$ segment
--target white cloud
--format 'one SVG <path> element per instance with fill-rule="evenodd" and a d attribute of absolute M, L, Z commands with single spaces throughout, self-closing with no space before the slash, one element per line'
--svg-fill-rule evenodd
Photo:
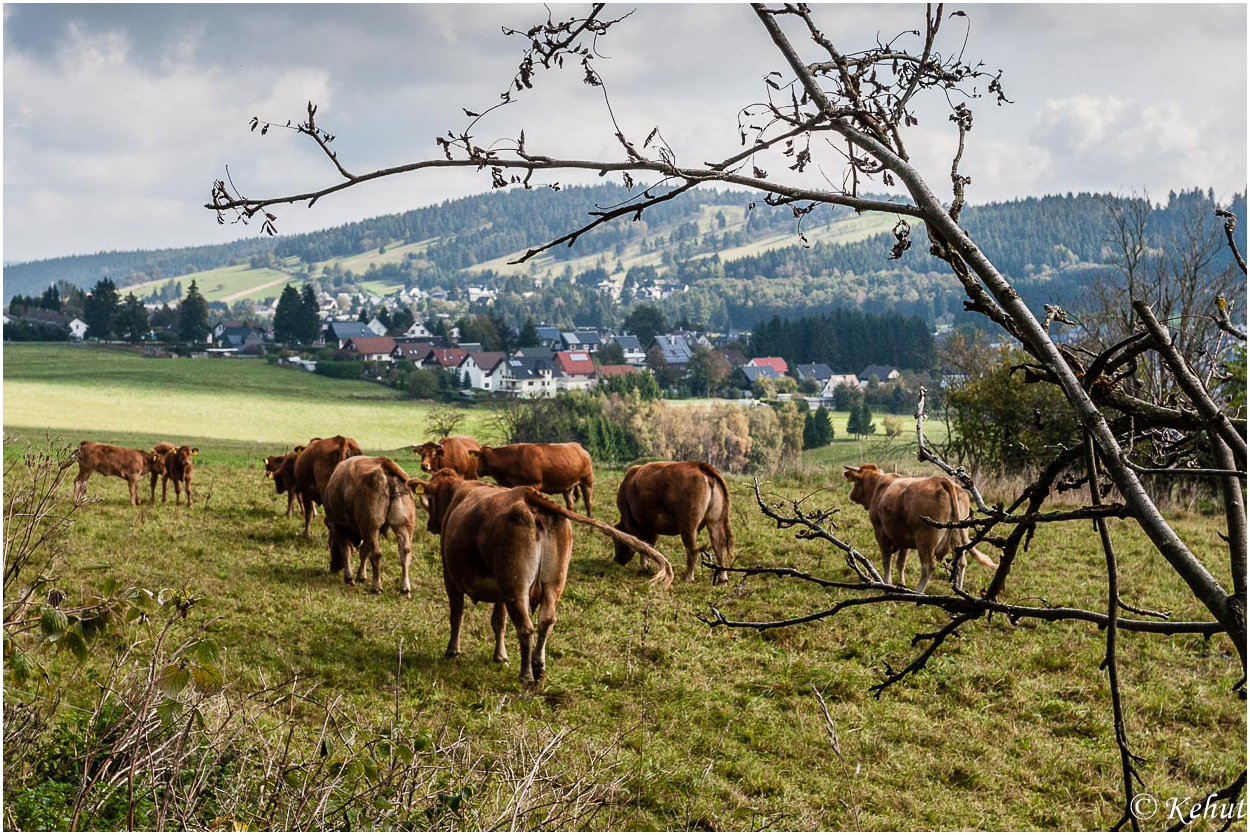
<path fill-rule="evenodd" d="M 250 194 L 300 190 L 334 181 L 333 167 L 307 139 L 278 130 L 262 138 L 246 129 L 251 117 L 300 120 L 309 99 L 319 104 L 318 121 L 338 136 L 335 146 L 349 169 L 362 171 L 437 155 L 433 137 L 466 124 L 461 107 L 481 110 L 495 101 L 516 69 L 522 42 L 499 35 L 500 23 L 523 28 L 546 14 L 531 5 L 8 5 L 4 7 L 5 259 L 20 260 L 102 249 L 151 248 L 217 240 L 243 231 L 217 228 L 201 205 L 228 163 L 237 184 Z M 987 5 L 973 10 L 969 52 L 1003 68 L 1014 106 L 998 108 L 981 99 L 963 170 L 974 177 L 969 198 L 982 201 L 1028 194 L 1148 187 L 1154 193 L 1197 185 L 1225 193 L 1244 187 L 1246 174 L 1245 7 Z M 784 65 L 747 6 L 723 4 L 644 5 L 599 45 L 616 115 L 631 137 L 658 126 L 684 162 L 705 162 L 737 151 L 736 111 L 764 96 L 763 75 Z M 518 105 L 501 110 L 476 132 L 483 142 L 525 130 L 533 151 L 582 157 L 620 158 L 600 92 L 583 84 L 577 67 L 544 74 Z M 281 209 L 279 227 L 285 232 L 314 229 L 486 189 L 487 181 L 475 173 L 457 172 L 411 176 L 344 192 L 308 211 Z M 916 6 L 828 4 L 814 8 L 826 31 L 853 50 L 915 24 Z M 954 137 L 941 101 L 907 138 L 914 159 L 935 189 L 947 198 Z M 952 19 L 947 33 L 962 42 L 964 20 Z M 804 37 L 795 39 L 810 59 L 821 57 Z M 836 158 L 823 168 L 837 180 Z"/>

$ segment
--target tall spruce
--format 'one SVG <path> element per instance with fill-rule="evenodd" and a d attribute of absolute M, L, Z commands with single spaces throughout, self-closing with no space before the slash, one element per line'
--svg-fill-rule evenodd
<path fill-rule="evenodd" d="M 320 311 L 315 292 L 310 284 L 305 284 L 301 292 L 301 303 L 297 339 L 304 344 L 309 344 L 319 341 L 321 329 Z"/>
<path fill-rule="evenodd" d="M 208 319 L 208 306 L 207 302 L 198 289 L 196 281 L 192 280 L 187 295 L 182 301 L 179 316 L 178 332 L 180 340 L 187 342 L 202 342 L 209 330 Z"/>
<path fill-rule="evenodd" d="M 276 308 L 274 319 L 274 340 L 282 345 L 299 341 L 300 318 L 302 313 L 302 303 L 299 291 L 287 283 L 280 295 Z"/>
<path fill-rule="evenodd" d="M 105 278 L 99 280 L 84 301 L 83 317 L 88 326 L 87 336 L 105 340 L 113 338 L 116 332 L 116 319 L 120 309 L 119 298 L 115 284 L 111 279 Z"/>
<path fill-rule="evenodd" d="M 117 334 L 125 338 L 132 343 L 140 342 L 147 332 L 149 325 L 149 318 L 148 313 L 142 302 L 131 292 L 126 297 L 119 310 L 116 320 L 116 326 Z"/>

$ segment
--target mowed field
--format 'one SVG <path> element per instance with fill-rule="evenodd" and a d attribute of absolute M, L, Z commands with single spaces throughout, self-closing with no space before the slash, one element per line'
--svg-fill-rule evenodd
<path fill-rule="evenodd" d="M 130 352 L 64 345 L 7 345 L 4 354 L 4 426 L 63 432 L 82 430 L 71 441 L 94 440 L 122 443 L 117 434 L 157 440 L 168 437 L 195 439 L 251 441 L 266 454 L 317 437 L 349 432 L 368 450 L 392 450 L 426 440 L 430 404 L 402 399 L 396 390 L 364 382 L 333 380 L 297 369 L 270 366 L 262 359 L 149 359 Z M 464 431 L 479 437 L 487 434 L 487 411 L 467 410 Z"/>
<path fill-rule="evenodd" d="M 712 602 L 732 618 L 760 621 L 827 609 L 843 595 L 794 580 L 755 577 L 714 588 L 705 569 L 696 582 L 654 592 L 636 566 L 616 566 L 609 542 L 577 528 L 569 581 L 548 648 L 548 679 L 533 691 L 518 683 L 515 633 L 509 629 L 509 664 L 492 663 L 488 607 L 468 607 L 460 659 L 445 659 L 447 609 L 435 538 L 421 530 L 414 544 L 411 600 L 400 599 L 394 541 L 383 544 L 383 595 L 373 596 L 331 575 L 320 521 L 308 542 L 260 467 L 255 425 L 233 414 L 242 400 L 264 401 L 278 450 L 289 440 L 345 432 L 417 474 L 405 434 L 386 435 L 391 408 L 414 409 L 411 403 L 334 396 L 330 388 L 364 394 L 343 383 L 269 369 L 299 382 L 288 387 L 228 369 L 243 362 L 206 361 L 156 374 L 164 361 L 138 360 L 143 386 L 110 355 L 72 384 L 18 351 L 5 351 L 5 465 L 27 444 L 43 446 L 48 428 L 72 443 L 90 437 L 137 444 L 198 438 L 194 507 L 127 505 L 123 481 L 94 477 L 87 483 L 92 502 L 76 515 L 61 584 L 74 596 L 110 578 L 154 589 L 183 587 L 199 598 L 185 628 L 204 623 L 220 646 L 228 693 L 248 693 L 298 675 L 299 686 L 352 715 L 357 741 L 376 738 L 398 722 L 426 730 L 431 740 L 465 739 L 483 764 L 526 755 L 520 783 L 533 765 L 535 794 L 562 781 L 600 788 L 579 826 L 602 829 L 962 830 L 1107 828 L 1119 818 L 1120 779 L 1098 629 L 1079 624 L 974 623 L 942 648 L 926 669 L 874 698 L 868 688 L 915 657 L 912 637 L 946 622 L 941 613 L 897 604 L 850 608 L 832 618 L 773 631 L 713 629 L 696 619 Z M 1155 797 L 1196 796 L 1228 782 L 1245 766 L 1246 705 L 1230 693 L 1241 672 L 1227 640 L 1121 634 L 1121 676 L 1130 741 L 1147 760 L 1140 770 Z M 1089 525 L 1069 524 L 1042 530 L 1017 566 L 1007 599 L 1101 609 L 1105 604 L 1101 553 Z M 769 524 L 754 505 L 750 478 L 730 476 L 738 565 L 785 565 L 835 580 L 853 579 L 837 554 Z M 1113 521 L 1126 601 L 1197 620 L 1203 613 L 1161 559 L 1129 525 Z M 871 527 L 836 475 L 807 467 L 766 480 L 768 498 L 811 496 L 809 506 L 838 506 L 839 534 L 871 555 Z M 477 787 L 463 802 L 459 826 L 478 830 L 495 824 L 509 787 L 478 769 L 445 788 Z M 1176 513 L 1174 521 L 1224 581 L 1227 569 L 1214 517 Z M 595 516 L 615 521 L 614 495 L 622 470 L 596 467 Z M 152 389 L 151 426 L 119 404 Z M 827 701 L 839 743 L 834 750 L 815 692 Z M 681 568 L 679 542 L 666 537 L 659 546 Z M 973 591 L 990 575 L 976 564 L 967 569 Z M 219 402 L 180 420 L 184 402 Z M 77 397 L 119 407 L 74 410 Z M 43 397 L 42 404 L 14 404 L 15 383 L 23 397 Z M 417 829 L 432 801 L 410 809 Z M 543 819 L 537 811 L 516 825 L 532 829 Z M 65 361 L 93 354 L 71 350 Z"/>

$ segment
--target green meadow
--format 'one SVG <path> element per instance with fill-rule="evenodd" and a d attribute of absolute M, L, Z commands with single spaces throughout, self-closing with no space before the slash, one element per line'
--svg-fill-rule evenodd
<path fill-rule="evenodd" d="M 225 359 L 145 358 L 131 352 L 103 350 L 88 346 L 6 345 L 4 360 L 4 426 L 83 434 L 72 440 L 113 440 L 117 433 L 154 440 L 183 437 L 248 442 L 267 449 L 306 442 L 309 438 L 349 431 L 367 449 L 391 450 L 426 440 L 430 404 L 402 399 L 396 390 L 364 382 L 332 380 L 299 369 L 270 366 L 262 359 L 240 358 Z M 488 412 L 469 409 L 463 431 L 476 435 L 485 435 Z"/>
<path fill-rule="evenodd" d="M 90 503 L 75 513 L 57 581 L 73 601 L 110 579 L 151 589 L 185 589 L 198 598 L 174 637 L 202 627 L 219 646 L 225 688 L 205 705 L 259 704 L 250 695 L 289 686 L 307 694 L 301 708 L 273 707 L 232 744 L 252 752 L 266 735 L 315 763 L 327 720 L 308 704 L 328 705 L 351 722 L 336 729 L 335 744 L 372 755 L 402 727 L 423 742 L 411 756 L 432 774 L 429 790 L 363 809 L 364 790 L 314 817 L 279 817 L 280 804 L 217 806 L 185 824 L 195 828 L 545 828 L 641 830 L 1012 830 L 1108 828 L 1118 820 L 1121 787 L 1100 630 L 1087 624 L 969 623 L 917 673 L 874 697 L 869 688 L 920 652 L 912 639 L 947 622 L 941 611 L 899 604 L 854 607 L 822 620 L 775 630 L 712 628 L 699 621 L 713 603 L 729 617 L 762 622 L 826 609 L 849 593 L 758 575 L 715 588 L 702 568 L 697 582 L 654 591 L 636 565 L 615 565 L 608 541 L 578 527 L 568 582 L 548 648 L 547 680 L 532 691 L 519 685 L 515 633 L 508 629 L 509 664 L 492 663 L 488 606 L 467 608 L 461 658 L 445 659 L 447 608 L 435 538 L 421 529 L 414 540 L 411 600 L 399 597 L 394 540 L 383 543 L 383 595 L 374 596 L 330 573 L 321 522 L 306 541 L 254 455 L 315 435 L 343 432 L 417 473 L 408 444 L 424 436 L 422 407 L 365 384 L 349 384 L 241 360 L 151 360 L 88 349 L 33 346 L 4 350 L 5 470 L 27 445 L 46 447 L 49 433 L 72 444 L 89 437 L 143 445 L 165 437 L 196 440 L 195 506 L 128 506 L 123 481 L 95 476 L 87 484 Z M 1245 766 L 1246 704 L 1231 693 L 1241 671 L 1227 639 L 1120 633 L 1120 664 L 1127 728 L 1148 791 L 1158 798 L 1196 796 L 1226 784 Z M 1088 523 L 1045 527 L 1021 556 L 1006 595 L 1009 601 L 1105 608 L 1103 557 Z M 785 566 L 843 582 L 854 577 L 830 548 L 777 528 L 755 506 L 751 478 L 730 476 L 737 565 Z M 1127 602 L 1198 620 L 1203 612 L 1162 559 L 1129 524 L 1112 521 Z M 831 451 L 827 468 L 810 464 L 774 474 L 762 486 L 769 500 L 811 495 L 809 506 L 837 506 L 838 534 L 871 556 L 872 530 L 862 509 L 848 502 Z M 6 824 L 65 829 L 68 812 L 44 803 L 51 777 L 6 761 Z M 65 653 L 44 658 L 52 675 L 72 683 L 61 711 L 91 706 L 109 649 L 80 665 Z M 1228 570 L 1216 518 L 1178 511 L 1171 518 L 1225 582 Z M 614 522 L 619 468 L 596 467 L 595 516 Z M 248 783 L 252 758 L 230 759 L 223 785 Z M 676 537 L 658 543 L 680 572 L 683 560 Z M 973 564 L 966 585 L 974 592 L 990 575 Z M 486 416 L 472 411 L 470 434 L 483 431 Z M 99 816 L 88 827 L 115 829 L 119 820 Z M 365 768 L 354 780 L 386 780 Z M 143 806 L 135 826 L 153 825 Z"/>

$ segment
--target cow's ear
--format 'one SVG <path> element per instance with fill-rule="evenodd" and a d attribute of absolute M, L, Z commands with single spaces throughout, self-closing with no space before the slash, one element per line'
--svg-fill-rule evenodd
<path fill-rule="evenodd" d="M 420 495 L 425 493 L 427 489 L 427 482 L 415 478 L 407 481 L 406 484 L 414 493 Z"/>
<path fill-rule="evenodd" d="M 439 444 L 435 444 L 433 448 L 436 454 L 444 454 L 445 452 L 443 445 Z"/>
<path fill-rule="evenodd" d="M 480 458 L 482 454 L 481 450 L 469 450 L 468 455 L 475 458 Z"/>
<path fill-rule="evenodd" d="M 198 454 L 199 451 L 197 447 L 193 447 L 191 450 L 191 454 L 194 455 Z"/>
<path fill-rule="evenodd" d="M 858 481 L 863 477 L 859 467 L 853 467 L 849 465 L 844 465 L 844 476 L 847 481 Z"/>

